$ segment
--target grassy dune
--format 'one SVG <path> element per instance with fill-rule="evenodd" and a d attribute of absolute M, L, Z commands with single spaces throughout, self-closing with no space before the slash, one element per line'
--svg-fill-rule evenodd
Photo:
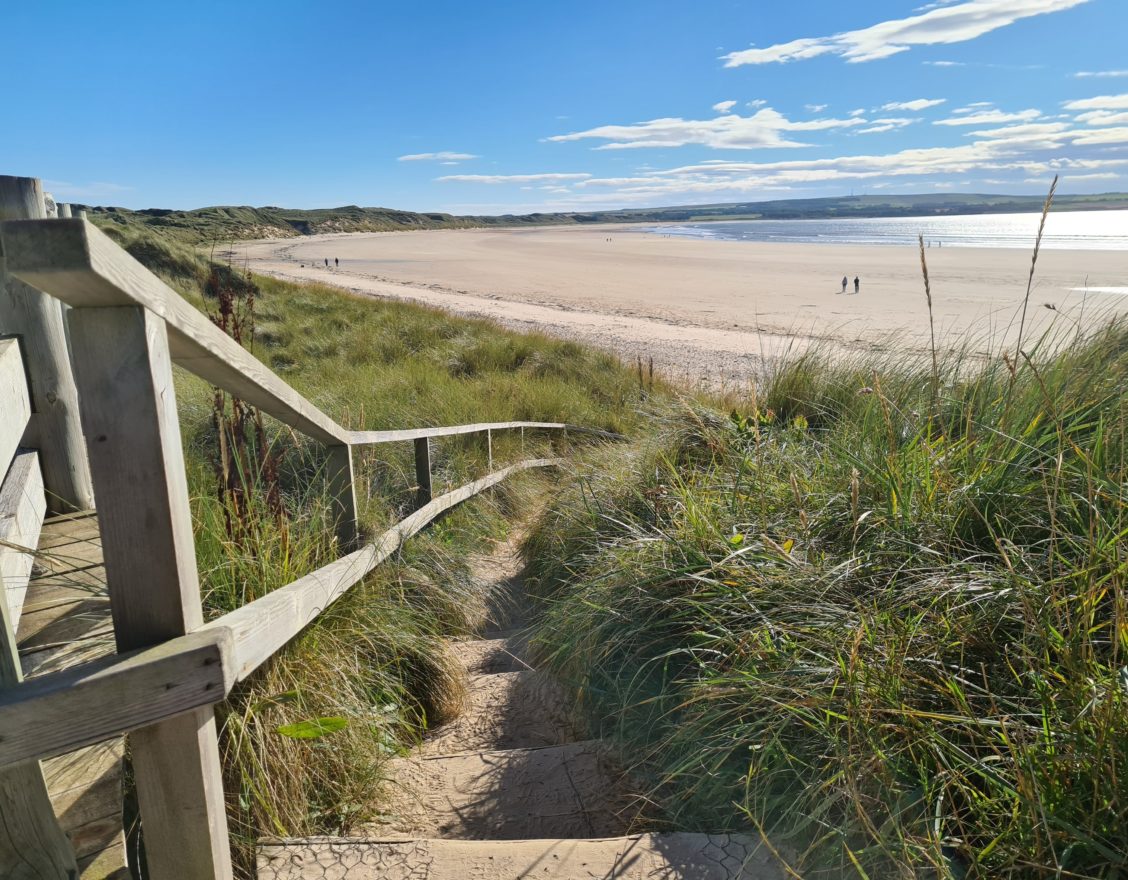
<path fill-rule="evenodd" d="M 1116 323 L 1051 355 L 1047 339 L 1018 362 L 1002 358 L 976 370 L 956 357 L 940 363 L 937 391 L 931 362 L 830 362 L 813 355 L 788 363 L 731 413 L 700 405 L 673 408 L 642 443 L 609 452 L 562 493 L 526 546 L 545 604 L 537 644 L 547 664 L 576 688 L 601 734 L 615 738 L 671 828 L 762 830 L 802 877 L 1120 877 L 1128 851 L 1128 614 L 1123 537 L 1128 526 L 1126 403 L 1128 325 Z"/>

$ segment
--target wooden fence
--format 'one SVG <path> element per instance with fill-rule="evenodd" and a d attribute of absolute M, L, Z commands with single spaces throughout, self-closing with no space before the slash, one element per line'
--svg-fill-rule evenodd
<path fill-rule="evenodd" d="M 0 399 L 5 411 L 0 450 L 9 478 L 36 483 L 41 465 L 48 496 L 58 508 L 98 508 L 117 655 L 23 682 L 5 601 L 0 655 L 0 806 L 11 837 L 24 840 L 41 876 L 76 877 L 75 861 L 46 800 L 39 760 L 128 732 L 150 875 L 155 880 L 205 880 L 232 876 L 213 706 L 410 537 L 446 510 L 524 469 L 553 466 L 559 459 L 537 458 L 492 471 L 492 432 L 533 429 L 615 436 L 561 423 L 509 422 L 389 431 L 350 431 L 319 410 L 85 219 L 43 219 L 37 180 L 0 177 L 0 248 L 8 276 L 0 312 L 0 330 L 18 339 L 0 342 Z M 327 449 L 338 534 L 345 555 L 311 574 L 206 624 L 203 618 L 172 372 L 175 363 L 321 443 Z M 420 507 L 374 541 L 359 547 L 352 449 L 372 444 L 413 441 Z M 431 497 L 431 439 L 466 433 L 486 434 L 491 473 L 439 497 Z M 0 536 L 9 545 L 34 548 L 46 494 L 40 485 L 12 489 L 21 497 L 41 499 L 17 517 L 21 527 Z"/>

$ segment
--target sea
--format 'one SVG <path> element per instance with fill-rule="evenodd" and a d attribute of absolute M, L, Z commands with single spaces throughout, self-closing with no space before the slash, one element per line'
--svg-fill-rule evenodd
<path fill-rule="evenodd" d="M 717 221 L 644 227 L 643 231 L 654 234 L 724 241 L 874 245 L 915 245 L 920 234 L 930 247 L 1032 248 L 1038 231 L 1041 213 L 1014 213 L 907 217 L 729 221 Z M 1047 218 L 1041 247 L 1048 249 L 1128 250 L 1128 210 L 1101 211 L 1052 211 Z"/>

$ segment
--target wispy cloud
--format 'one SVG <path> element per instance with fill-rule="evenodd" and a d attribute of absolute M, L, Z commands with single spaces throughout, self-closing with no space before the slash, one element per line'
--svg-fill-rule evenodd
<path fill-rule="evenodd" d="M 805 108 L 808 112 L 815 113 L 819 113 L 824 111 L 828 108 L 829 104 L 806 104 Z"/>
<path fill-rule="evenodd" d="M 476 159 L 481 157 L 473 154 L 445 151 L 413 154 L 400 156 L 397 161 L 405 162 L 416 161 L 425 161 L 458 162 Z"/>
<path fill-rule="evenodd" d="M 946 103 L 946 99 L 921 99 L 899 102 L 892 102 L 884 104 L 880 108 L 881 111 L 909 111 L 916 112 Z"/>
<path fill-rule="evenodd" d="M 461 182 L 491 184 L 520 184 L 543 183 L 555 183 L 584 180 L 593 177 L 588 173 L 535 173 L 531 174 L 487 175 L 449 175 L 437 178 L 438 181 L 449 182 Z"/>
<path fill-rule="evenodd" d="M 1128 93 L 1119 95 L 1106 95 L 1070 101 L 1063 104 L 1064 108 L 1068 110 L 1113 110 L 1128 109 Z"/>
<path fill-rule="evenodd" d="M 869 27 L 825 37 L 803 38 L 763 48 L 752 48 L 723 55 L 726 67 L 798 61 L 829 54 L 841 56 L 849 62 L 872 61 L 910 50 L 914 46 L 951 44 L 969 41 L 1025 18 L 1064 10 L 1083 4 L 1089 0 L 971 0 L 953 5 L 944 5 L 907 18 L 884 21 Z"/>
<path fill-rule="evenodd" d="M 846 119 L 822 118 L 803 121 L 793 121 L 770 107 L 765 107 L 750 116 L 726 115 L 707 120 L 690 120 L 679 118 L 664 118 L 628 125 L 611 125 L 550 137 L 548 141 L 561 142 L 595 139 L 609 142 L 597 148 L 601 150 L 636 148 L 678 147 L 694 144 L 721 149 L 798 148 L 808 144 L 790 138 L 789 133 L 796 132 L 848 128 L 867 124 L 860 116 Z"/>
<path fill-rule="evenodd" d="M 907 126 L 921 121 L 920 117 L 914 118 L 897 117 L 893 118 L 879 118 L 872 120 L 869 127 L 857 130 L 859 134 L 882 133 L 903 128 Z"/>
<path fill-rule="evenodd" d="M 1105 71 L 1080 71 L 1073 74 L 1074 78 L 1119 78 L 1128 77 L 1128 70 L 1107 70 Z"/>
<path fill-rule="evenodd" d="M 726 113 L 732 109 L 738 102 L 734 100 L 727 100 L 716 103 L 711 108 L 719 113 Z"/>
<path fill-rule="evenodd" d="M 961 108 L 961 111 L 956 111 L 954 116 L 946 119 L 936 120 L 932 124 L 943 126 L 967 126 L 1016 122 L 1028 122 L 1042 117 L 1042 111 L 1033 108 L 1015 112 L 1007 112 L 996 109 L 966 112 L 967 108 Z"/>

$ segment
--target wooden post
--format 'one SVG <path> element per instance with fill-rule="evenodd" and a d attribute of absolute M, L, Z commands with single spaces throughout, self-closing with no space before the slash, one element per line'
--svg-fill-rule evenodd
<path fill-rule="evenodd" d="M 487 429 L 486 433 L 487 445 L 487 450 L 488 472 L 492 472 L 493 468 L 492 439 L 492 430 Z"/>
<path fill-rule="evenodd" d="M 344 554 L 356 548 L 358 537 L 357 507 L 351 449 L 348 444 L 327 446 L 330 490 L 332 496 L 339 547 Z"/>
<path fill-rule="evenodd" d="M 117 648 L 120 652 L 151 646 L 195 630 L 203 624 L 186 479 L 165 321 L 140 306 L 71 309 L 69 316 L 85 433 L 99 501 L 99 517 Z M 134 731 L 130 740 L 150 876 L 156 880 L 230 880 L 231 866 L 215 719 L 210 706 Z"/>
<path fill-rule="evenodd" d="M 57 207 L 58 219 L 72 219 L 72 212 L 70 204 L 58 203 Z"/>
<path fill-rule="evenodd" d="M 418 486 L 417 493 L 417 506 L 421 507 L 431 501 L 433 492 L 432 485 L 430 438 L 424 437 L 414 439 L 416 481 Z"/>
<path fill-rule="evenodd" d="M 6 274 L 0 257 L 0 334 L 19 337 L 28 372 L 33 413 L 23 443 L 39 450 L 49 510 L 54 513 L 94 508 L 94 501 L 89 468 L 81 427 L 77 396 L 59 302 Z M 43 219 L 45 215 L 42 189 L 38 179 L 0 176 L 0 219 Z"/>

